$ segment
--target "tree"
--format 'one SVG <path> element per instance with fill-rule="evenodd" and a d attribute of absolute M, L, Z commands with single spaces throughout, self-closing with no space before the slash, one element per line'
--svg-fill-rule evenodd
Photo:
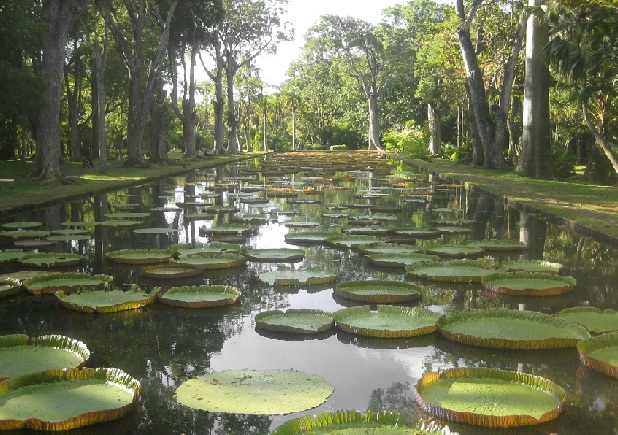
<path fill-rule="evenodd" d="M 612 166 L 614 174 L 618 174 L 618 163 L 612 138 L 616 137 L 616 127 L 618 96 L 618 91 L 615 85 L 615 75 L 618 68 L 618 36 L 615 31 L 618 25 L 618 11 L 592 5 L 568 9 L 556 5 L 550 17 L 553 29 L 550 35 L 550 40 L 545 50 L 552 70 L 560 81 L 576 93 L 585 125 L 594 136 L 596 143 Z"/>
<path fill-rule="evenodd" d="M 44 1 L 42 16 L 48 27 L 48 32 L 43 50 L 42 66 L 47 78 L 46 88 L 44 94 L 46 102 L 39 113 L 36 123 L 36 134 L 37 150 L 31 177 L 45 181 L 50 180 L 60 175 L 60 119 L 63 73 L 69 29 L 90 4 L 91 0 L 68 0 L 64 1 Z"/>
<path fill-rule="evenodd" d="M 524 92 L 522 148 L 516 171 L 525 176 L 539 178 L 551 178 L 553 174 L 553 162 L 550 138 L 549 94 L 550 80 L 548 67 L 543 50 L 547 43 L 549 27 L 546 15 L 546 0 L 529 0 L 528 6 L 533 10 L 528 19 L 527 28 L 525 78 Z"/>
<path fill-rule="evenodd" d="M 129 76 L 129 101 L 127 134 L 128 152 L 125 166 L 138 166 L 143 164 L 142 156 L 143 150 L 143 137 L 147 115 L 150 111 L 150 107 L 155 90 L 155 83 L 159 76 L 169 35 L 170 23 L 174 13 L 178 0 L 170 0 L 168 4 L 162 6 L 168 7 L 165 16 L 161 15 L 159 4 L 152 0 L 122 0 L 123 9 L 117 8 L 112 9 L 110 4 L 100 0 L 97 4 L 109 27 L 122 57 Z M 119 16 L 118 10 L 125 13 L 124 18 Z M 156 42 L 148 44 L 152 39 Z"/>
<path fill-rule="evenodd" d="M 515 73 L 515 68 L 523 42 L 525 14 L 521 13 L 510 45 L 509 56 L 504 63 L 499 95 L 496 102 L 490 99 L 484 79 L 484 74 L 479 61 L 479 52 L 487 45 L 483 35 L 487 30 L 483 23 L 478 24 L 477 33 L 482 36 L 477 39 L 476 47 L 471 36 L 472 25 L 484 1 L 480 0 L 474 0 L 467 11 L 463 0 L 456 0 L 456 8 L 459 21 L 458 35 L 462 57 L 466 73 L 468 97 L 473 111 L 475 125 L 483 151 L 483 167 L 493 169 L 502 168 L 504 164 L 504 149 L 508 139 L 507 122 L 511 99 L 511 94 Z"/>

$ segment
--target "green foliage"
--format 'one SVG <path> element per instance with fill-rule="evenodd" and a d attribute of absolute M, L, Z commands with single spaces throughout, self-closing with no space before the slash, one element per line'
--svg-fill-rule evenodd
<path fill-rule="evenodd" d="M 565 152 L 559 152 L 554 155 L 553 170 L 555 177 L 564 179 L 565 178 L 569 178 L 575 175 L 575 166 L 577 162 L 576 156 Z"/>
<path fill-rule="evenodd" d="M 429 141 L 429 133 L 426 128 L 417 125 L 412 121 L 408 121 L 404 129 L 398 131 L 392 130 L 384 134 L 382 140 L 387 150 L 390 151 L 404 154 L 412 158 L 421 159 L 426 159 L 428 154 L 427 149 Z"/>

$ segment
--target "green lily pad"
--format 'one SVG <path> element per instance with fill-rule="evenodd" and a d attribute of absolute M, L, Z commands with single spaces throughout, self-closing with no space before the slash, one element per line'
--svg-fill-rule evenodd
<path fill-rule="evenodd" d="M 30 293 L 37 294 L 54 293 L 58 291 L 62 291 L 69 292 L 81 289 L 85 289 L 100 290 L 108 287 L 113 280 L 113 276 L 99 274 L 97 275 L 92 275 L 84 273 L 47 273 L 42 275 L 27 279 L 23 281 L 23 285 Z"/>
<path fill-rule="evenodd" d="M 398 219 L 396 215 L 382 214 L 377 213 L 375 214 L 368 214 L 354 215 L 349 217 L 350 223 L 357 222 L 355 221 L 366 223 L 374 223 L 389 222 L 394 222 Z"/>
<path fill-rule="evenodd" d="M 436 238 L 440 237 L 441 233 L 440 231 L 434 228 L 409 228 L 411 229 L 403 228 L 393 230 L 393 233 L 398 236 L 404 236 L 410 238 L 419 239 L 427 239 Z"/>
<path fill-rule="evenodd" d="M 436 246 L 427 248 L 426 252 L 429 254 L 433 254 L 442 257 L 454 258 L 471 257 L 475 257 L 482 256 L 485 252 L 483 248 L 465 245 L 444 245 L 440 246 Z"/>
<path fill-rule="evenodd" d="M 130 220 L 125 220 L 117 219 L 115 220 L 111 220 L 105 221 L 100 223 L 101 226 L 116 228 L 117 227 L 130 227 L 137 226 L 142 224 L 142 221 Z"/>
<path fill-rule="evenodd" d="M 0 231 L 0 238 L 4 238 L 13 240 L 30 239 L 45 237 L 49 236 L 51 234 L 47 231 L 39 230 L 8 230 L 6 231 Z"/>
<path fill-rule="evenodd" d="M 338 276 L 337 272 L 333 270 L 311 269 L 305 270 L 282 270 L 265 272 L 256 275 L 257 279 L 270 285 L 279 286 L 317 285 L 335 282 Z"/>
<path fill-rule="evenodd" d="M 335 434 L 340 435 L 417 435 L 452 435 L 448 428 L 441 428 L 434 421 L 420 428 L 406 422 L 401 414 L 395 413 L 367 411 L 365 414 L 357 411 L 340 411 L 333 413 L 319 413 L 313 416 L 306 416 L 286 422 L 273 431 L 271 435 L 295 435 L 299 434 L 310 435 Z"/>
<path fill-rule="evenodd" d="M 0 383 L 0 430 L 25 429 L 52 431 L 62 431 L 114 420 L 128 414 L 139 399 L 140 382 L 118 369 L 108 368 L 84 368 L 82 369 L 50 370 L 40 373 L 16 377 Z"/>
<path fill-rule="evenodd" d="M 553 275 L 542 273 L 515 272 L 513 273 L 498 273 L 484 276 L 481 280 L 483 287 L 488 290 L 496 293 L 512 295 L 549 296 L 564 294 L 571 291 L 576 286 L 576 281 L 573 277 Z"/>
<path fill-rule="evenodd" d="M 367 255 L 376 254 L 394 254 L 403 255 L 413 253 L 417 253 L 422 249 L 416 246 L 401 244 L 379 243 L 378 244 L 363 246 L 365 245 L 358 246 L 357 249 L 360 252 Z"/>
<path fill-rule="evenodd" d="M 174 234 L 178 232 L 178 230 L 173 228 L 142 228 L 133 230 L 134 234 Z"/>
<path fill-rule="evenodd" d="M 289 233 L 284 236 L 286 243 L 293 244 L 309 244 L 316 243 L 314 244 L 324 243 L 330 237 L 334 235 L 332 232 L 318 231 L 301 231 L 303 232 Z"/>
<path fill-rule="evenodd" d="M 406 267 L 407 273 L 413 276 L 439 282 L 480 282 L 482 277 L 494 273 L 495 269 L 490 269 L 487 262 L 472 260 L 450 260 L 425 264 L 425 263 L 414 264 Z"/>
<path fill-rule="evenodd" d="M 78 228 L 89 227 L 93 227 L 97 225 L 101 225 L 102 223 L 103 222 L 91 221 L 67 221 L 61 223 L 61 226 L 66 227 Z"/>
<path fill-rule="evenodd" d="M 2 224 L 1 227 L 8 230 L 19 229 L 24 229 L 41 227 L 43 224 L 42 222 L 34 221 L 25 221 L 23 222 L 13 222 Z"/>
<path fill-rule="evenodd" d="M 171 249 L 120 249 L 122 250 L 108 252 L 106 255 L 107 259 L 115 263 L 128 264 L 146 264 L 165 263 L 169 262 L 172 256 L 173 252 Z"/>
<path fill-rule="evenodd" d="M 21 257 L 20 262 L 22 265 L 32 267 L 62 267 L 75 266 L 85 261 L 85 257 L 79 254 L 67 253 L 34 253 L 30 254 L 27 254 Z"/>
<path fill-rule="evenodd" d="M 112 313 L 129 310 L 137 309 L 153 303 L 157 297 L 157 292 L 148 293 L 144 292 L 139 287 L 133 286 L 128 290 L 111 290 L 107 291 L 95 290 L 80 290 L 67 294 L 63 291 L 59 291 L 55 293 L 63 306 L 72 310 L 89 313 Z"/>
<path fill-rule="evenodd" d="M 173 264 L 190 266 L 205 269 L 225 269 L 238 267 L 244 264 L 247 260 L 245 256 L 239 254 L 227 253 L 196 253 L 189 256 L 182 256 L 177 260 L 173 260 Z"/>
<path fill-rule="evenodd" d="M 111 219 L 128 219 L 137 220 L 149 217 L 151 213 L 145 212 L 119 212 L 115 213 L 109 213 L 104 215 L 106 218 Z"/>
<path fill-rule="evenodd" d="M 583 365 L 601 373 L 618 379 L 618 332 L 612 332 L 600 335 L 576 343 L 579 354 L 580 361 Z"/>
<path fill-rule="evenodd" d="M 283 222 L 283 225 L 290 228 L 313 228 L 320 227 L 322 223 L 310 221 L 285 221 L 287 222 Z"/>
<path fill-rule="evenodd" d="M 557 418 L 564 408 L 566 401 L 566 393 L 563 388 L 544 378 L 530 374 L 485 368 L 454 368 L 439 373 L 433 372 L 425 374 L 416 385 L 417 401 L 423 409 L 433 415 L 453 421 L 495 428 L 507 428 L 540 424 Z"/>
<path fill-rule="evenodd" d="M 0 251 L 0 264 L 18 262 L 25 253 L 22 249 L 8 249 Z"/>
<path fill-rule="evenodd" d="M 88 234 L 67 234 L 63 235 L 51 235 L 46 238 L 47 240 L 56 242 L 61 241 L 70 241 L 74 240 L 79 241 L 91 240 L 93 238 Z"/>
<path fill-rule="evenodd" d="M 333 316 L 339 328 L 344 331 L 359 335 L 383 338 L 392 338 L 413 337 L 432 333 L 438 329 L 438 321 L 441 316 L 425 309 L 417 307 L 412 308 L 386 305 L 377 305 L 377 312 L 372 312 L 370 306 L 360 306 L 348 308 L 335 312 Z"/>
<path fill-rule="evenodd" d="M 323 377 L 290 370 L 268 370 L 264 371 L 248 370 L 229 370 L 201 376 L 188 380 L 178 387 L 176 394 L 178 402 L 190 408 L 216 412 L 268 415 L 288 414 L 294 412 L 299 412 L 313 408 L 323 403 L 333 393 L 334 389 Z"/>
<path fill-rule="evenodd" d="M 163 304 L 188 308 L 202 308 L 215 307 L 233 304 L 239 300 L 241 294 L 238 288 L 232 286 L 218 285 L 203 285 L 201 286 L 188 286 L 172 287 L 160 296 L 159 300 Z"/>
<path fill-rule="evenodd" d="M 423 262 L 434 262 L 440 259 L 438 256 L 418 253 L 407 253 L 403 254 L 372 254 L 367 256 L 370 263 L 375 265 L 387 267 L 404 267 Z"/>
<path fill-rule="evenodd" d="M 582 325 L 591 332 L 599 334 L 614 331 L 618 331 L 618 312 L 614 310 L 603 310 L 593 307 L 576 307 L 565 309 L 556 314 L 556 316 Z"/>
<path fill-rule="evenodd" d="M 256 314 L 255 319 L 257 328 L 265 329 L 270 331 L 303 334 L 313 334 L 330 330 L 334 325 L 334 320 L 331 315 L 320 310 L 302 309 L 289 309 L 285 312 L 280 310 L 267 311 Z"/>
<path fill-rule="evenodd" d="M 154 279 L 179 279 L 193 277 L 202 275 L 204 273 L 204 269 L 188 265 L 179 264 L 175 263 L 176 264 L 165 264 L 143 267 L 141 270 L 141 276 L 145 278 Z"/>
<path fill-rule="evenodd" d="M 342 212 L 336 213 L 338 212 L 325 212 L 327 213 L 322 213 L 321 216 L 325 218 L 337 219 L 341 219 L 349 217 L 349 213 Z"/>
<path fill-rule="evenodd" d="M 539 260 L 505 260 L 500 263 L 500 269 L 509 272 L 531 272 L 544 273 L 557 274 L 563 269 L 563 265 L 559 263 L 555 263 Z"/>
<path fill-rule="evenodd" d="M 373 226 L 360 226 L 358 227 L 348 227 L 343 229 L 341 233 L 352 235 L 365 235 L 382 236 L 391 233 L 391 229 L 387 227 Z"/>
<path fill-rule="evenodd" d="M 198 230 L 201 236 L 212 235 L 238 235 L 247 236 L 258 232 L 258 227 L 254 226 L 244 225 L 233 225 L 222 225 L 215 227 L 210 228 L 202 227 Z"/>
<path fill-rule="evenodd" d="M 410 283 L 397 281 L 377 280 L 370 280 L 368 281 L 351 281 L 339 283 L 335 286 L 334 294 L 347 299 L 369 303 L 384 304 L 407 302 L 416 301 L 421 299 L 420 286 Z"/>
<path fill-rule="evenodd" d="M 498 252 L 519 251 L 523 251 L 527 250 L 527 246 L 525 243 L 518 241 L 500 240 L 496 240 L 493 239 L 489 240 L 484 240 L 468 242 L 470 246 L 476 246 L 484 249 L 489 252 Z"/>
<path fill-rule="evenodd" d="M 357 246 L 376 244 L 381 241 L 376 237 L 371 236 L 367 235 L 335 235 L 327 238 L 327 242 L 331 245 L 335 247 L 344 249 L 349 248 L 353 248 Z"/>
<path fill-rule="evenodd" d="M 13 246 L 17 248 L 34 249 L 38 249 L 42 248 L 55 246 L 57 242 L 52 240 L 40 239 L 21 239 L 13 241 Z"/>
<path fill-rule="evenodd" d="M 578 341 L 589 338 L 590 334 L 584 327 L 578 324 L 543 313 L 519 310 L 498 309 L 494 310 L 474 310 L 447 316 L 440 321 L 440 330 L 443 336 L 450 340 L 479 347 L 509 349 L 545 349 L 574 347 Z"/>
<path fill-rule="evenodd" d="M 225 206 L 206 206 L 203 210 L 207 213 L 223 214 L 221 213 L 235 213 L 240 211 L 241 210 L 237 207 L 232 205 L 229 205 Z"/>
<path fill-rule="evenodd" d="M 81 367 L 90 357 L 90 352 L 84 343 L 64 336 L 56 335 L 47 335 L 32 339 L 26 335 L 20 334 L 0 336 L 0 380 L 44 371 L 53 368 L 60 369 Z"/>
<path fill-rule="evenodd" d="M 248 260 L 262 262 L 298 262 L 303 261 L 306 252 L 302 249 L 280 248 L 282 249 L 247 249 L 244 253 Z"/>
<path fill-rule="evenodd" d="M 183 218 L 185 221 L 198 220 L 212 220 L 216 217 L 214 213 L 209 213 L 199 212 L 197 213 L 184 213 Z"/>
<path fill-rule="evenodd" d="M 179 256 L 190 256 L 194 254 L 207 253 L 230 253 L 239 254 L 241 251 L 241 245 L 232 243 L 214 241 L 204 244 L 197 244 L 193 246 L 186 244 L 177 244 L 170 246 L 170 249 L 175 250 Z"/>

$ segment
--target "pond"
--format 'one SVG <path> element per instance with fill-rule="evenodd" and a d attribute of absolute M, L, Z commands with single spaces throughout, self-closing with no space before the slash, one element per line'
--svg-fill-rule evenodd
<path fill-rule="evenodd" d="M 561 385 L 569 395 L 564 413 L 554 421 L 537 426 L 500 431 L 438 420 L 460 434 L 510 433 L 611 434 L 618 430 L 618 381 L 581 366 L 576 348 L 549 350 L 497 350 L 455 343 L 436 333 L 414 338 L 370 338 L 335 329 L 312 336 L 267 332 L 255 328 L 255 315 L 268 309 L 310 308 L 332 312 L 359 304 L 334 295 L 333 285 L 274 287 L 255 278 L 265 272 L 314 268 L 336 270 L 338 282 L 377 280 L 418 282 L 424 289 L 420 304 L 439 314 L 478 308 L 512 308 L 554 314 L 568 307 L 587 306 L 618 310 L 617 284 L 618 254 L 617 249 L 505 204 L 503 200 L 403 165 L 400 161 L 369 159 L 327 168 L 325 160 L 282 156 L 197 171 L 147 184 L 5 216 L 1 223 L 38 220 L 47 231 L 71 228 L 65 222 L 102 222 L 144 212 L 136 226 L 91 225 L 86 240 L 58 241 L 40 251 L 72 252 L 86 256 L 86 263 L 70 270 L 113 276 L 115 289 L 135 284 L 150 292 L 156 286 L 219 284 L 237 287 L 242 295 L 238 304 L 218 308 L 186 309 L 156 303 L 138 310 L 107 314 L 89 314 L 65 309 L 53 295 L 34 296 L 26 292 L 0 300 L 0 335 L 23 333 L 33 336 L 58 333 L 84 342 L 92 352 L 88 367 L 118 367 L 141 381 L 141 398 L 135 411 L 117 421 L 83 428 L 70 433 L 103 433 L 267 434 L 287 420 L 324 411 L 353 410 L 383 410 L 402 413 L 410 421 L 434 419 L 416 407 L 414 386 L 424 373 L 456 367 L 489 367 L 541 375 Z M 442 283 L 414 279 L 402 268 L 372 262 L 356 249 L 321 243 L 299 245 L 286 242 L 286 234 L 316 231 L 378 234 L 380 228 L 424 227 L 437 224 L 443 230 L 431 239 L 375 235 L 382 240 L 425 248 L 440 244 L 489 239 L 523 241 L 528 247 L 523 251 L 484 254 L 488 257 L 537 260 L 562 263 L 563 273 L 577 279 L 575 290 L 558 296 L 510 296 L 488 292 L 478 283 Z M 290 369 L 321 376 L 336 388 L 324 404 L 305 412 L 270 416 L 212 413 L 191 409 L 176 402 L 175 389 L 190 378 L 213 372 L 243 369 L 267 370 Z M 237 268 L 208 270 L 198 277 L 164 281 L 141 277 L 141 265 L 123 265 L 107 260 L 106 253 L 127 248 L 163 248 L 177 243 L 195 245 L 217 238 L 255 249 L 303 248 L 304 258 L 295 262 L 249 261 Z M 208 229 L 249 223 L 255 226 L 255 232 L 244 237 L 215 237 Z M 203 212 L 207 205 L 236 207 L 237 212 Z M 21 270 L 16 264 L 0 264 L 0 274 Z M 164 228 L 168 230 L 139 232 L 135 229 Z M 2 249 L 13 247 L 4 239 Z"/>

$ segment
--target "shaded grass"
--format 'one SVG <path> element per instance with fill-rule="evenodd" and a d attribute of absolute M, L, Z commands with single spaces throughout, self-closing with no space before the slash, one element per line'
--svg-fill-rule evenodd
<path fill-rule="evenodd" d="M 490 170 L 459 164 L 446 160 L 435 159 L 429 162 L 414 160 L 413 165 L 438 173 L 440 177 L 457 179 L 474 188 L 478 188 L 499 196 L 503 196 L 508 203 L 518 206 L 528 207 L 536 211 L 561 218 L 569 228 L 618 244 L 618 187 L 593 184 L 575 178 L 567 181 L 534 179 L 520 176 L 513 170 Z"/>

